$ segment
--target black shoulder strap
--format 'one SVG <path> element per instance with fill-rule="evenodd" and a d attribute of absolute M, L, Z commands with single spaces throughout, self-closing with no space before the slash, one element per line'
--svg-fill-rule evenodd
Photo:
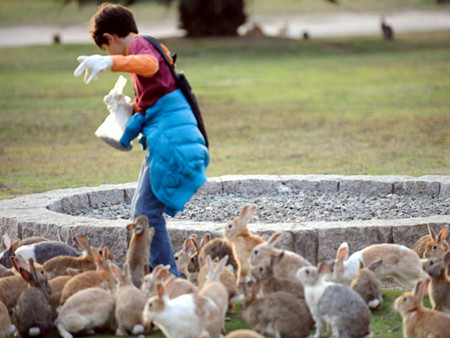
<path fill-rule="evenodd" d="M 168 57 L 166 53 L 159 42 L 153 37 L 149 36 L 145 35 L 147 36 L 143 36 L 146 40 L 152 44 L 160 53 L 164 59 L 170 70 L 175 79 L 176 80 L 177 80 L 176 73 L 174 67 Z M 174 62 L 176 61 L 174 60 L 173 60 Z"/>
<path fill-rule="evenodd" d="M 166 53 L 159 42 L 154 38 L 150 36 L 142 36 L 157 49 L 164 59 L 172 74 L 178 86 L 181 90 L 192 109 L 192 110 L 197 121 L 198 127 L 203 136 L 205 140 L 206 147 L 209 147 L 209 142 L 206 130 L 200 109 L 196 98 L 192 90 L 188 81 L 182 72 L 178 73 L 175 71 L 174 66 L 169 59 Z M 172 59 L 175 63 L 176 56 L 175 54 Z"/>

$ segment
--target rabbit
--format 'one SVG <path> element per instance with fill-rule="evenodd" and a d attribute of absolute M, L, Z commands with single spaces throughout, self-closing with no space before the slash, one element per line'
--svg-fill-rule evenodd
<path fill-rule="evenodd" d="M 157 284 L 157 295 L 149 298 L 146 303 L 144 308 L 143 315 L 146 321 L 151 321 L 160 328 L 165 335 L 170 338 L 196 338 L 201 335 L 213 338 L 221 337 L 222 321 L 222 315 L 214 302 L 210 299 L 197 293 L 187 294 L 171 299 L 169 297 L 164 284 Z"/>
<path fill-rule="evenodd" d="M 290 338 L 307 337 L 313 328 L 314 323 L 305 301 L 297 298 L 286 292 L 280 291 L 276 292 L 257 298 L 260 286 L 259 281 L 256 281 L 253 286 L 251 295 L 245 301 L 245 307 L 242 313 L 244 320 L 250 325 L 252 329 L 263 334 L 268 334 L 277 337 Z"/>
<path fill-rule="evenodd" d="M 7 268 L 11 268 L 12 266 L 11 262 L 9 258 L 14 255 L 15 250 L 19 247 L 25 245 L 30 245 L 36 243 L 45 241 L 49 241 L 47 238 L 34 236 L 23 239 L 23 240 L 12 243 L 9 235 L 6 234 L 2 236 L 2 242 L 3 250 L 0 254 L 0 265 L 1 265 Z"/>
<path fill-rule="evenodd" d="M 190 259 L 188 263 L 187 270 L 187 274 L 188 280 L 197 285 L 198 285 L 198 274 L 200 270 L 199 257 L 200 252 L 203 247 L 210 241 L 211 237 L 212 236 L 208 233 L 204 234 L 201 239 L 199 245 L 197 244 L 197 240 L 194 238 L 191 239 L 193 245 L 195 249 L 195 251 L 190 255 Z"/>
<path fill-rule="evenodd" d="M 234 258 L 233 250 L 231 242 L 224 238 L 217 237 L 209 240 L 208 242 L 201 246 L 200 252 L 199 254 L 199 258 L 205 259 L 206 255 L 210 255 L 213 260 L 216 258 L 220 259 L 226 255 L 228 256 L 228 260 L 226 265 L 232 268 L 233 273 L 237 273 L 238 268 L 238 264 L 235 257 Z"/>
<path fill-rule="evenodd" d="M 405 292 L 394 301 L 394 309 L 400 313 L 402 317 L 403 331 L 403 337 L 407 338 L 420 337 L 448 337 L 448 335 L 450 324 L 450 315 L 442 312 L 426 308 L 422 304 L 422 300 L 429 284 L 429 280 L 419 280 L 414 287 L 412 292 L 410 291 Z"/>
<path fill-rule="evenodd" d="M 417 253 L 420 258 L 429 258 L 439 256 L 444 252 L 449 249 L 449 245 L 446 239 L 448 235 L 448 231 L 449 227 L 448 225 L 440 231 L 437 237 L 430 224 L 427 224 L 429 234 L 423 236 L 417 240 L 412 249 Z"/>
<path fill-rule="evenodd" d="M 10 276 L 16 275 L 15 274 L 12 268 L 6 268 L 5 266 L 1 265 L 0 266 L 0 278 Z"/>
<path fill-rule="evenodd" d="M 115 311 L 115 316 L 118 326 L 115 335 L 122 336 L 130 334 L 136 335 L 143 334 L 145 330 L 142 315 L 146 300 L 145 294 L 133 284 L 130 271 L 129 270 L 128 263 L 123 263 L 122 270 L 114 264 L 111 264 L 111 269 L 113 276 L 117 282 L 115 293 L 115 300 L 116 304 Z"/>
<path fill-rule="evenodd" d="M 105 328 L 113 331 L 116 328 L 114 311 L 115 307 L 115 302 L 113 294 L 108 288 L 108 284 L 105 282 L 94 287 L 90 287 L 82 290 L 71 296 L 58 310 L 58 315 L 55 324 L 61 337 L 66 338 L 71 338 L 73 333 L 85 332 L 92 335 L 95 328 Z"/>
<path fill-rule="evenodd" d="M 264 338 L 264 336 L 255 331 L 246 329 L 239 329 L 231 332 L 226 335 L 225 338 Z"/>
<path fill-rule="evenodd" d="M 438 258 L 433 258 L 429 259 L 423 264 L 423 268 L 428 274 L 431 278 L 431 282 L 429 284 L 429 292 L 430 300 L 432 305 L 432 309 L 445 312 L 450 314 L 450 278 L 447 273 L 447 271 L 450 261 L 450 250 L 448 250 L 442 257 Z"/>
<path fill-rule="evenodd" d="M 2 338 L 7 337 L 13 334 L 15 330 L 15 326 L 13 325 L 12 325 L 9 313 L 7 308 L 0 300 L 0 337 Z"/>
<path fill-rule="evenodd" d="M 81 290 L 90 287 L 97 286 L 103 282 L 107 282 L 111 290 L 113 287 L 113 278 L 110 270 L 109 261 L 107 258 L 110 251 L 105 247 L 103 251 L 103 256 L 101 256 L 96 249 L 92 248 L 92 251 L 97 268 L 94 270 L 85 271 L 75 276 L 66 283 L 62 291 L 60 302 L 61 305 L 72 295 Z"/>
<path fill-rule="evenodd" d="M 239 216 L 228 222 L 224 230 L 224 238 L 225 238 L 232 242 L 233 253 L 238 262 L 237 283 L 243 286 L 245 294 L 246 290 L 245 285 L 251 281 L 249 260 L 254 247 L 263 242 L 263 240 L 260 236 L 250 233 L 248 229 L 247 223 L 253 216 L 256 206 L 244 206 L 241 211 Z"/>
<path fill-rule="evenodd" d="M 243 296 L 241 294 L 236 281 L 236 277 L 232 270 L 230 265 L 227 265 L 222 271 L 220 275 L 220 282 L 224 285 L 228 292 L 228 302 L 229 300 L 228 312 L 233 313 L 235 310 L 235 303 L 243 300 Z M 201 268 L 198 274 L 198 285 L 201 289 L 206 282 L 207 276 L 209 272 L 210 267 L 206 263 L 206 259 L 199 257 L 200 264 Z M 217 260 L 218 258 L 214 259 Z"/>
<path fill-rule="evenodd" d="M 81 255 L 81 253 L 65 243 L 57 241 L 45 241 L 29 245 L 25 245 L 18 247 L 15 251 L 15 255 L 19 255 L 26 259 L 33 258 L 33 261 L 42 264 L 48 260 L 54 257 L 62 255 L 68 256 L 77 257 Z"/>
<path fill-rule="evenodd" d="M 19 267 L 19 270 L 22 277 L 28 284 L 28 288 L 22 291 L 17 301 L 13 314 L 14 322 L 16 327 L 16 331 L 19 337 L 26 337 L 40 335 L 44 335 L 53 328 L 52 315 L 52 310 L 49 301 L 51 290 L 47 280 L 39 276 L 35 269 L 33 259 L 29 258 L 28 269 L 24 269 L 23 267 Z"/>
<path fill-rule="evenodd" d="M 126 259 L 132 278 L 132 282 L 136 287 L 140 287 L 143 277 L 149 272 L 150 258 L 150 248 L 152 240 L 155 234 L 155 229 L 149 226 L 148 218 L 145 216 L 137 216 L 133 223 L 127 225 L 127 230 L 133 232 L 126 255 Z"/>
<path fill-rule="evenodd" d="M 219 309 L 222 315 L 222 329 L 225 333 L 224 321 L 225 323 L 225 317 L 228 309 L 229 301 L 229 296 L 228 291 L 224 284 L 221 281 L 220 277 L 224 269 L 225 265 L 228 260 L 228 256 L 223 257 L 215 266 L 212 261 L 211 256 L 207 255 L 206 258 L 206 265 L 208 266 L 208 270 L 206 276 L 205 281 L 199 291 L 199 294 L 206 297 L 212 299 Z"/>
<path fill-rule="evenodd" d="M 49 280 L 58 276 L 67 275 L 67 268 L 71 268 L 85 271 L 90 270 L 94 270 L 96 267 L 90 245 L 84 237 L 84 236 L 79 235 L 74 236 L 74 240 L 77 244 L 83 251 L 82 255 L 77 257 L 63 255 L 54 257 L 44 262 L 43 267 L 47 274 Z"/>
<path fill-rule="evenodd" d="M 54 278 L 48 281 L 48 283 L 51 289 L 51 292 L 49 300 L 52 310 L 52 320 L 55 320 L 57 316 L 57 309 L 60 305 L 60 300 L 62 292 L 63 289 L 65 285 L 73 276 L 74 275 L 63 275 Z"/>
<path fill-rule="evenodd" d="M 348 258 L 348 244 L 344 241 L 338 249 L 335 261 L 333 274 L 330 276 L 331 280 L 349 284 L 358 271 L 360 260 L 366 267 L 378 260 L 382 260 L 382 263 L 375 271 L 376 276 L 380 279 L 387 276 L 391 276 L 403 286 L 408 288 L 421 278 L 426 277 L 426 275 L 422 270 L 422 263 L 416 252 L 402 245 L 388 243 L 374 244 L 354 253 Z"/>
<path fill-rule="evenodd" d="M 269 263 L 253 266 L 251 273 L 255 280 L 260 281 L 260 292 L 263 296 L 274 292 L 281 291 L 287 292 L 291 294 L 297 298 L 304 299 L 304 289 L 302 284 L 296 279 L 285 278 L 284 275 L 277 275 L 275 272 L 275 267 L 279 261 L 283 259 L 284 252 L 283 250 L 280 254 L 272 256 Z"/>
<path fill-rule="evenodd" d="M 305 299 L 316 323 L 316 332 L 314 337 L 320 337 L 323 324 L 326 323 L 334 337 L 371 337 L 370 326 L 370 318 L 371 314 L 368 306 L 359 294 L 347 286 L 326 281 L 326 277 L 331 271 L 333 264 L 320 263 L 318 268 L 310 266 L 300 268 L 297 273 L 297 276 L 304 286 L 305 292 Z"/>
<path fill-rule="evenodd" d="M 120 75 L 113 88 L 104 98 L 104 102 L 109 112 L 109 114 L 101 125 L 95 130 L 95 135 L 109 145 L 121 151 L 128 151 L 132 149 L 132 144 L 127 148 L 120 143 L 120 139 L 125 129 L 128 120 L 131 116 L 133 112 L 133 108 L 131 104 L 131 98 L 123 94 L 123 90 L 128 80 L 124 76 Z"/>
<path fill-rule="evenodd" d="M 381 289 L 381 282 L 376 276 L 374 272 L 382 263 L 382 259 L 374 262 L 367 267 L 364 267 L 364 265 L 360 260 L 359 270 L 353 278 L 350 287 L 355 291 L 361 295 L 361 296 L 368 305 L 370 309 L 376 310 L 381 308 L 383 304 L 383 295 Z"/>
<path fill-rule="evenodd" d="M 12 311 L 16 304 L 20 294 L 28 287 L 28 283 L 23 279 L 20 273 L 20 267 L 28 270 L 28 264 L 21 256 L 15 257 L 9 257 L 12 264 L 18 273 L 17 275 L 9 276 L 0 279 L 0 301 L 7 307 L 9 311 Z M 46 277 L 45 273 L 42 268 L 35 264 L 34 265 L 38 275 L 45 279 Z"/>
<path fill-rule="evenodd" d="M 312 264 L 300 255 L 292 251 L 284 250 L 284 254 L 273 267 L 275 275 L 289 279 L 296 280 L 296 271 L 301 267 L 310 265 Z M 250 262 L 252 265 L 265 264 L 269 264 L 271 257 L 279 255 L 283 251 L 274 247 L 276 240 L 280 237 L 282 233 L 278 232 L 272 235 L 268 240 L 254 247 L 251 254 Z"/>
<path fill-rule="evenodd" d="M 183 278 L 177 278 L 169 272 L 170 265 L 164 266 L 160 265 L 155 268 L 151 274 L 147 274 L 144 278 L 141 287 L 141 289 L 148 298 L 157 294 L 156 284 L 160 283 L 164 283 L 165 287 L 170 281 L 174 286 L 168 291 L 169 299 L 175 298 L 183 294 L 193 293 L 198 292 L 198 287 L 194 284 L 188 280 Z"/>
<path fill-rule="evenodd" d="M 197 236 L 196 234 L 192 234 L 187 238 L 186 238 L 183 244 L 181 249 L 174 254 L 175 261 L 179 272 L 181 276 L 183 276 L 187 278 L 189 273 L 188 270 L 188 265 L 192 254 L 195 249 L 192 239 L 197 240 Z"/>

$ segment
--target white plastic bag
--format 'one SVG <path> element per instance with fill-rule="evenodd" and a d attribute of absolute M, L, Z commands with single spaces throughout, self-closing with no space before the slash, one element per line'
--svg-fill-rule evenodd
<path fill-rule="evenodd" d="M 110 113 L 102 124 L 98 128 L 95 132 L 96 136 L 114 148 L 123 151 L 128 151 L 132 149 L 132 144 L 127 149 L 120 143 L 120 139 L 125 129 L 128 120 L 133 112 L 133 108 L 130 103 L 131 101 L 130 97 L 124 95 L 123 90 L 128 80 L 124 76 L 120 75 L 113 89 L 104 97 L 104 101 Z"/>

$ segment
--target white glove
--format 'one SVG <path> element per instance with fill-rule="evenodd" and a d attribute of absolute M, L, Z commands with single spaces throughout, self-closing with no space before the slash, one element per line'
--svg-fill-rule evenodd
<path fill-rule="evenodd" d="M 113 61 L 111 56 L 92 55 L 90 56 L 79 56 L 77 59 L 80 63 L 74 72 L 74 76 L 79 77 L 85 70 L 84 83 L 89 84 L 95 77 L 96 79 L 97 74 L 111 68 L 113 65 Z"/>

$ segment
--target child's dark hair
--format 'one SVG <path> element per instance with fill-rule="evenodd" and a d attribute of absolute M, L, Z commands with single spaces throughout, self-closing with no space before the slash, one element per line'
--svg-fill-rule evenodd
<path fill-rule="evenodd" d="M 92 27 L 91 34 L 94 41 L 97 46 L 100 47 L 104 44 L 108 44 L 107 40 L 103 35 L 104 33 L 115 34 L 119 37 L 125 37 L 130 33 L 138 33 L 137 26 L 131 11 L 121 5 L 107 3 L 103 3 L 97 12 L 92 18 Z"/>

